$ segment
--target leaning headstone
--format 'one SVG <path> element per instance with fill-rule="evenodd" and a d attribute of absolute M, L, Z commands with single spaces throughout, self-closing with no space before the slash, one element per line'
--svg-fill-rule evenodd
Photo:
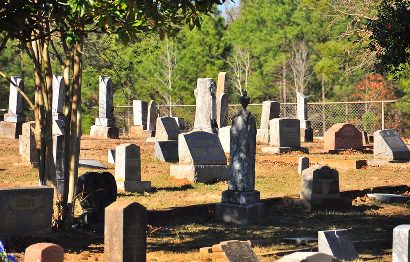
<path fill-rule="evenodd" d="M 187 179 L 193 182 L 200 182 L 204 183 L 213 182 L 219 180 L 227 180 L 227 160 L 218 137 L 217 135 L 209 132 L 199 131 L 194 131 L 192 132 L 180 134 L 178 138 L 178 149 L 179 163 L 175 165 L 170 165 L 170 170 L 171 176 L 181 179 Z"/>
<path fill-rule="evenodd" d="M 255 262 L 259 261 L 257 257 L 253 251 L 249 242 L 245 241 L 232 240 L 230 241 L 225 241 L 218 244 L 212 246 L 212 261 L 238 261 Z"/>
<path fill-rule="evenodd" d="M 87 172 L 78 178 L 76 189 L 76 195 L 78 198 L 80 205 L 84 212 L 80 216 L 80 221 L 85 225 L 103 223 L 104 221 L 104 210 L 107 206 L 116 201 L 117 195 L 117 189 L 116 182 L 112 174 L 108 172 Z"/>
<path fill-rule="evenodd" d="M 338 209 L 351 207 L 351 199 L 342 198 L 340 197 L 339 182 L 339 175 L 338 171 L 327 166 L 315 165 L 302 171 L 302 187 L 300 195 L 300 198 L 308 210 L 323 209 Z"/>
<path fill-rule="evenodd" d="M 352 149 L 355 150 L 362 150 L 363 148 L 362 134 L 354 125 L 346 123 L 337 123 L 327 130 L 324 135 L 324 150 L 331 153 L 337 152 L 339 151 Z"/>
<path fill-rule="evenodd" d="M 216 92 L 216 102 L 217 120 L 218 128 L 222 128 L 228 125 L 228 116 L 229 104 L 228 97 L 226 93 L 226 72 L 220 72 L 218 75 L 217 87 Z"/>
<path fill-rule="evenodd" d="M 298 174 L 300 174 L 301 175 L 303 171 L 304 170 L 308 168 L 309 168 L 309 158 L 307 157 L 299 157 L 298 164 Z"/>
<path fill-rule="evenodd" d="M 0 228 L 0 239 L 4 240 L 9 238 L 16 237 L 16 238 L 45 235 L 51 232 L 52 225 L 53 205 L 53 187 L 32 187 L 13 189 L 0 189 L 0 215 L 1 219 Z"/>
<path fill-rule="evenodd" d="M 393 130 L 379 130 L 374 133 L 374 144 L 373 153 L 375 159 L 382 159 L 391 161 L 400 160 L 410 160 L 410 151 L 409 149 L 397 133 Z"/>
<path fill-rule="evenodd" d="M 17 139 L 22 133 L 22 124 L 25 120 L 24 109 L 24 101 L 22 96 L 17 89 L 24 90 L 23 82 L 21 78 L 17 76 L 12 76 L 11 78 L 9 98 L 8 112 L 4 116 L 4 121 L 0 122 L 0 137 Z"/>
<path fill-rule="evenodd" d="M 409 262 L 410 260 L 410 251 L 409 253 L 410 245 L 410 225 L 398 225 L 400 226 L 396 226 L 393 230 L 393 240 L 392 261 L 395 262 Z"/>
<path fill-rule="evenodd" d="M 122 144 L 116 147 L 115 158 L 115 181 L 116 179 L 118 189 L 129 192 L 142 192 L 147 191 L 151 189 L 151 181 L 141 181 L 141 164 L 140 147 L 134 144 Z"/>
<path fill-rule="evenodd" d="M 56 244 L 50 243 L 36 243 L 26 248 L 24 256 L 24 262 L 33 262 L 37 261 L 46 262 L 63 262 L 64 260 L 64 249 L 60 246 Z"/>
<path fill-rule="evenodd" d="M 322 253 L 316 252 L 297 252 L 290 254 L 283 257 L 276 261 L 279 262 L 340 262 L 342 261 L 330 255 Z"/>
<path fill-rule="evenodd" d="M 20 142 L 21 142 L 22 151 L 21 153 L 22 157 L 22 161 L 26 163 L 29 163 L 34 166 L 37 166 L 38 162 L 37 151 L 35 144 L 34 127 L 35 129 L 35 121 L 29 121 L 31 122 L 27 122 L 22 125 L 22 133 Z"/>
<path fill-rule="evenodd" d="M 147 217 L 147 212 L 145 207 L 136 202 L 116 201 L 105 209 L 104 242 L 104 253 L 105 261 L 116 262 L 135 262 L 137 261 L 146 262 L 146 239 Z"/>
<path fill-rule="evenodd" d="M 298 119 L 280 118 L 275 118 L 270 121 L 270 136 L 269 134 L 270 145 L 269 147 L 265 147 L 261 149 L 262 153 L 269 154 L 278 154 L 287 152 L 292 151 L 298 151 L 308 152 L 308 148 L 301 147 L 300 138 L 300 122 Z"/>
<path fill-rule="evenodd" d="M 254 117 L 246 108 L 250 101 L 245 91 L 241 99 L 242 109 L 236 114 L 232 122 L 231 135 L 231 141 L 230 160 L 228 182 L 228 190 L 222 192 L 222 203 L 216 204 L 215 216 L 217 220 L 239 224 L 246 224 L 259 223 L 263 218 L 264 210 L 263 203 L 260 202 L 260 192 L 255 190 L 255 166 L 256 144 L 256 122 Z"/>
<path fill-rule="evenodd" d="M 269 143 L 269 121 L 275 118 L 279 118 L 280 110 L 280 105 L 278 102 L 274 101 L 264 101 L 262 104 L 262 110 L 260 127 L 257 131 L 257 143 L 265 143 L 265 144 Z"/>
<path fill-rule="evenodd" d="M 337 258 L 341 260 L 345 260 L 349 261 L 357 259 L 358 255 L 353 243 L 349 238 L 348 233 L 346 229 L 340 229 L 337 230 L 318 231 L 318 251 L 321 253 L 327 254 Z"/>
<path fill-rule="evenodd" d="M 113 83 L 110 77 L 100 76 L 99 83 L 99 117 L 95 121 L 95 125 L 91 126 L 90 136 L 94 138 L 112 138 L 114 139 L 119 137 L 119 129 L 116 127 L 114 115 L 114 109 L 113 100 L 114 88 Z"/>
<path fill-rule="evenodd" d="M 300 121 L 300 131 L 301 141 L 304 142 L 313 142 L 313 130 L 311 126 L 311 122 L 308 119 L 308 117 L 307 96 L 299 92 L 296 92 L 297 96 L 297 117 Z"/>
<path fill-rule="evenodd" d="M 212 78 L 198 78 L 197 83 L 197 87 L 194 92 L 196 99 L 196 107 L 194 126 L 194 131 L 203 131 L 212 133 L 216 133 L 217 128 L 216 117 L 216 87 L 214 82 Z"/>

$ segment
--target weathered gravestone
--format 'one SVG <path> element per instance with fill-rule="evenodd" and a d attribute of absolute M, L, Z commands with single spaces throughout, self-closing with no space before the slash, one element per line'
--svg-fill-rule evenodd
<path fill-rule="evenodd" d="M 259 261 L 257 257 L 253 251 L 249 242 L 245 241 L 232 240 L 230 241 L 225 241 L 218 244 L 212 246 L 212 261 L 241 262 L 257 262 Z"/>
<path fill-rule="evenodd" d="M 340 262 L 342 261 L 330 255 L 317 252 L 296 252 L 285 256 L 278 260 L 276 261 L 279 262 Z"/>
<path fill-rule="evenodd" d="M 370 144 L 369 137 L 368 138 L 368 133 L 366 131 L 362 131 L 362 135 L 363 145 L 367 145 Z"/>
<path fill-rule="evenodd" d="M 151 189 L 151 181 L 141 181 L 141 166 L 140 147 L 134 144 L 122 144 L 116 147 L 115 158 L 115 181 L 116 179 L 118 189 L 125 191 L 132 192 L 142 192 L 147 191 Z"/>
<path fill-rule="evenodd" d="M 150 140 L 155 142 L 155 158 L 163 162 L 178 162 L 178 136 L 180 133 L 180 129 L 177 123 L 177 120 L 173 117 L 162 117 L 157 119 L 157 123 L 155 140 L 150 138 Z"/>
<path fill-rule="evenodd" d="M 409 253 L 410 245 L 410 225 L 399 225 L 393 229 L 393 240 L 392 261 L 395 262 L 409 262 L 410 260 L 410 251 Z"/>
<path fill-rule="evenodd" d="M 227 180 L 227 160 L 218 137 L 216 134 L 202 131 L 195 131 L 187 133 L 180 134 L 178 138 L 178 148 L 179 164 L 173 165 L 170 166 L 170 175 L 180 179 L 187 179 L 193 182 L 201 182 L 205 183 L 212 182 L 219 180 Z"/>
<path fill-rule="evenodd" d="M 216 102 L 217 120 L 218 128 L 222 128 L 228 125 L 228 116 L 229 104 L 228 97 L 226 93 L 226 72 L 221 72 L 218 74 L 218 78 L 216 92 Z"/>
<path fill-rule="evenodd" d="M 308 117 L 307 96 L 299 92 L 296 92 L 297 96 L 297 117 L 300 121 L 300 133 L 301 141 L 304 142 L 313 142 L 313 130 L 311 126 L 311 122 L 308 119 Z"/>
<path fill-rule="evenodd" d="M 45 262 L 63 262 L 64 260 L 64 250 L 61 246 L 51 243 L 36 243 L 26 248 L 24 256 L 24 262 L 38 262 L 36 261 Z"/>
<path fill-rule="evenodd" d="M 327 130 L 324 135 L 324 150 L 331 153 L 338 152 L 338 151 L 351 149 L 356 150 L 362 150 L 363 148 L 362 134 L 354 125 L 346 123 L 337 123 Z"/>
<path fill-rule="evenodd" d="M 149 113 L 149 106 L 147 102 L 139 100 L 133 100 L 133 124 L 130 128 L 130 135 L 133 136 L 145 138 L 153 136 L 155 128 L 152 130 L 148 129 L 148 124 L 152 125 L 152 122 L 148 123 L 148 119 Z"/>
<path fill-rule="evenodd" d="M 256 139 L 257 143 L 269 143 L 269 121 L 275 118 L 279 118 L 280 112 L 280 105 L 278 102 L 274 101 L 264 101 L 262 104 L 262 110 L 260 127 L 257 131 L 257 137 Z"/>
<path fill-rule="evenodd" d="M 79 177 L 77 182 L 76 191 L 76 195 L 78 198 L 81 206 L 84 212 L 80 215 L 80 220 L 82 224 L 87 225 L 91 224 L 104 223 L 104 210 L 107 206 L 116 201 L 117 195 L 117 187 L 116 182 L 112 174 L 108 172 L 87 172 Z"/>
<path fill-rule="evenodd" d="M 374 133 L 374 143 L 373 154 L 375 159 L 383 159 L 391 161 L 398 160 L 410 160 L 410 151 L 409 149 L 397 133 L 393 130 L 379 130 Z"/>
<path fill-rule="evenodd" d="M 155 135 L 156 125 L 156 121 L 158 116 L 158 112 L 157 105 L 155 102 L 156 101 L 151 100 L 148 105 L 147 125 L 147 130 L 152 132 L 152 135 Z"/>
<path fill-rule="evenodd" d="M 215 216 L 217 220 L 239 224 L 248 224 L 262 222 L 264 211 L 263 205 L 260 201 L 260 192 L 255 190 L 255 166 L 256 144 L 256 123 L 255 119 L 250 112 L 246 110 L 247 105 L 249 104 L 250 100 L 245 91 L 244 95 L 241 99 L 241 103 L 244 108 L 238 112 L 232 121 L 231 136 L 231 147 L 228 183 L 228 190 L 222 192 L 222 203 L 216 204 Z"/>
<path fill-rule="evenodd" d="M 17 76 L 12 76 L 11 78 L 9 98 L 8 112 L 4 116 L 4 121 L 0 122 L 0 137 L 17 139 L 22 133 L 22 124 L 25 120 L 24 109 L 24 101 L 22 96 L 17 89 L 24 91 L 24 86 L 23 82 L 21 78 Z"/>
<path fill-rule="evenodd" d="M 104 245 L 104 253 L 105 261 L 116 262 L 146 262 L 146 239 L 147 217 L 147 212 L 145 207 L 136 202 L 116 201 L 105 209 Z"/>
<path fill-rule="evenodd" d="M 37 166 L 38 162 L 37 151 L 35 144 L 34 127 L 35 129 L 35 121 L 29 121 L 31 122 L 27 122 L 22 125 L 22 133 L 20 141 L 22 152 L 21 150 L 22 161 L 28 163 L 29 163 L 34 166 Z"/>
<path fill-rule="evenodd" d="M 270 146 L 261 149 L 262 153 L 269 154 L 278 154 L 290 151 L 302 151 L 308 153 L 308 149 L 300 146 L 301 145 L 300 138 L 300 122 L 298 119 L 280 118 L 277 118 L 270 120 L 270 134 L 269 138 L 270 142 Z"/>
<path fill-rule="evenodd" d="M 43 235 L 51 232 L 53 208 L 53 188 L 43 186 L 41 187 L 24 188 L 14 189 L 0 189 L 0 215 L 1 219 L 0 228 L 0 239 L 3 240 L 13 237 L 27 237 Z"/>
<path fill-rule="evenodd" d="M 52 134 L 53 136 L 53 155 L 56 172 L 57 188 L 61 194 L 64 194 L 64 169 L 65 165 L 64 160 L 65 149 L 64 132 L 65 127 L 64 114 L 64 106 L 65 90 L 64 77 L 60 76 L 53 75 L 53 84 L 52 82 L 53 90 L 52 106 L 53 120 Z"/>
<path fill-rule="evenodd" d="M 65 90 L 64 77 L 60 76 L 53 75 L 53 84 L 52 82 L 53 89 L 52 108 L 53 118 L 56 119 L 63 119 L 64 107 Z"/>
<path fill-rule="evenodd" d="M 320 209 L 331 209 L 346 208 L 351 207 L 351 199 L 340 198 L 339 183 L 339 175 L 338 171 L 327 166 L 315 165 L 302 171 L 302 187 L 300 195 L 300 198 L 309 210 Z"/>
<path fill-rule="evenodd" d="M 346 229 L 340 229 L 337 230 L 318 231 L 318 251 L 321 253 L 327 254 L 337 258 L 341 260 L 345 260 L 349 261 L 357 259 L 358 255 L 353 243 L 349 238 L 348 233 Z"/>
<path fill-rule="evenodd" d="M 309 168 L 309 158 L 307 157 L 299 157 L 298 164 L 298 174 L 300 174 L 301 175 L 303 171 L 304 170 L 308 168 Z"/>
<path fill-rule="evenodd" d="M 231 126 L 227 126 L 220 128 L 218 131 L 218 136 L 220 140 L 222 147 L 225 153 L 230 153 L 230 138 Z"/>
<path fill-rule="evenodd" d="M 99 117 L 95 121 L 95 125 L 91 126 L 90 136 L 94 138 L 112 138 L 114 139 L 119 137 L 119 130 L 115 124 L 114 111 L 113 100 L 114 88 L 113 83 L 110 77 L 100 76 L 99 83 Z"/>
<path fill-rule="evenodd" d="M 213 78 L 198 78 L 197 83 L 197 87 L 194 92 L 196 99 L 195 116 L 194 127 L 194 131 L 203 131 L 212 133 L 216 133 L 217 129 L 216 114 L 216 87 Z"/>

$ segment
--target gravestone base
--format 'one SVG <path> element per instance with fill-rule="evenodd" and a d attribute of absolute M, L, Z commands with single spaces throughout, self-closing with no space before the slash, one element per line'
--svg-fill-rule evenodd
<path fill-rule="evenodd" d="M 151 189 L 151 181 L 130 181 L 118 182 L 117 180 L 117 189 L 120 190 L 128 192 L 136 192 L 140 193 L 148 191 Z"/>
<path fill-rule="evenodd" d="M 226 126 L 219 129 L 218 136 L 222 146 L 224 152 L 226 153 L 230 153 L 230 132 L 231 128 L 230 126 Z"/>
<path fill-rule="evenodd" d="M 313 129 L 311 128 L 300 128 L 300 134 L 301 142 L 313 142 Z"/>
<path fill-rule="evenodd" d="M 301 200 L 300 199 L 301 202 L 304 206 L 307 211 L 324 210 L 346 210 L 351 208 L 352 206 L 352 199 L 348 198 L 319 198 L 321 199 Z"/>
<path fill-rule="evenodd" d="M 24 123 L 7 122 L 4 121 L 0 122 L 0 137 L 3 138 L 8 138 L 17 139 L 20 137 L 18 136 L 22 134 L 22 124 Z"/>
<path fill-rule="evenodd" d="M 155 131 L 150 130 L 146 130 L 145 131 L 144 126 L 135 126 L 135 125 L 130 127 L 129 136 L 141 138 L 147 138 L 154 137 L 155 135 Z"/>
<path fill-rule="evenodd" d="M 187 179 L 192 182 L 211 183 L 217 181 L 226 181 L 228 178 L 228 165 L 185 165 L 180 164 L 176 165 L 170 165 L 170 175 L 178 179 Z"/>
<path fill-rule="evenodd" d="M 269 142 L 269 129 L 257 129 L 257 131 L 256 140 L 257 144 L 268 144 Z"/>
<path fill-rule="evenodd" d="M 261 153 L 270 155 L 269 154 L 273 155 L 285 153 L 293 151 L 300 151 L 304 153 L 308 154 L 309 152 L 308 148 L 304 147 L 298 147 L 300 148 L 292 147 L 278 147 L 268 146 L 270 147 L 265 147 L 261 148 Z"/>
<path fill-rule="evenodd" d="M 91 125 L 90 137 L 95 138 L 101 138 L 118 139 L 119 137 L 119 129 L 116 127 L 111 127 L 94 125 L 92 127 Z"/>
<path fill-rule="evenodd" d="M 367 160 L 367 165 L 370 166 L 376 167 L 383 166 L 390 164 L 405 164 L 410 163 L 410 160 L 393 160 L 375 159 L 371 159 Z"/>
<path fill-rule="evenodd" d="M 215 207 L 215 218 L 216 220 L 240 225 L 257 224 L 262 222 L 264 217 L 264 204 L 262 203 L 244 204 L 246 205 L 227 203 L 218 203 Z"/>
<path fill-rule="evenodd" d="M 166 141 L 156 141 L 155 144 L 155 158 L 162 162 L 167 162 L 176 163 L 179 161 L 178 152 L 178 141 L 176 140 L 170 140 Z"/>
<path fill-rule="evenodd" d="M 260 200 L 260 192 L 255 190 L 253 191 L 243 191 L 231 190 L 227 190 L 222 192 L 222 203 L 228 203 L 239 204 L 243 205 L 250 204 L 258 203 Z"/>

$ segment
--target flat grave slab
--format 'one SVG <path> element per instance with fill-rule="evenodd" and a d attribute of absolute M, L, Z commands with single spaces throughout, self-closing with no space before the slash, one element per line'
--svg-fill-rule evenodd
<path fill-rule="evenodd" d="M 371 193 L 366 195 L 372 199 L 376 200 L 380 202 L 387 203 L 397 203 L 406 202 L 410 200 L 410 197 L 405 196 L 401 195 L 384 193 Z"/>

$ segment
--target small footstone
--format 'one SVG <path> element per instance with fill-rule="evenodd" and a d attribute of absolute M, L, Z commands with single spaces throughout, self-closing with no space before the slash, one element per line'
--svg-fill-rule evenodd
<path fill-rule="evenodd" d="M 25 253 L 24 262 L 33 262 L 37 261 L 46 262 L 63 262 L 64 258 L 64 250 L 61 246 L 51 243 L 38 243 L 30 246 L 26 248 Z"/>
<path fill-rule="evenodd" d="M 253 251 L 252 251 L 250 243 L 247 241 L 230 240 L 232 241 L 226 241 L 216 245 L 212 245 L 212 257 L 213 261 L 240 261 L 255 262 L 259 261 L 257 257 Z"/>
<path fill-rule="evenodd" d="M 349 237 L 346 229 L 341 229 L 337 230 L 318 231 L 318 249 L 320 253 L 324 253 L 335 257 L 342 260 L 348 260 L 348 261 L 357 259 L 358 255 L 353 243 Z"/>

